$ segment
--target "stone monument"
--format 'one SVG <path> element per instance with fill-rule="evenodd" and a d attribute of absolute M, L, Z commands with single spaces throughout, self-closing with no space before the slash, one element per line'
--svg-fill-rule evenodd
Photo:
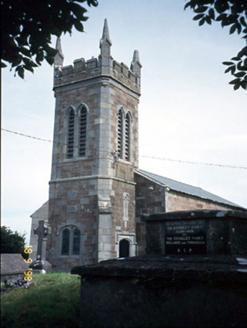
<path fill-rule="evenodd" d="M 156 328 L 167 327 L 247 327 L 247 212 L 217 211 L 200 210 L 195 211 L 153 214 L 142 218 L 146 221 L 147 239 L 147 255 L 140 257 L 131 257 L 105 261 L 99 263 L 95 265 L 76 267 L 72 269 L 71 273 L 81 275 L 81 302 L 80 306 L 81 316 L 81 327 L 105 328 L 114 327 Z"/>
<path fill-rule="evenodd" d="M 46 222 L 43 220 L 41 220 L 40 219 L 38 228 L 35 229 L 34 232 L 35 235 L 38 235 L 38 239 L 37 254 L 36 261 L 33 262 L 30 266 L 30 268 L 33 268 L 34 272 L 37 271 L 41 272 L 42 273 L 51 272 L 51 266 L 47 261 L 43 260 L 42 253 L 42 244 L 44 239 L 50 232 L 50 228 L 44 224 Z"/>

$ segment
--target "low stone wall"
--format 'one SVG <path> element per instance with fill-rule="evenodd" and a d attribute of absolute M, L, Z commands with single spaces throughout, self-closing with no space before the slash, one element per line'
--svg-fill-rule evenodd
<path fill-rule="evenodd" d="M 138 257 L 105 261 L 95 265 L 78 267 L 73 268 L 71 273 L 81 275 L 81 302 L 80 306 L 81 316 L 80 322 L 81 328 L 90 327 L 94 328 L 129 327 L 137 328 L 166 327 L 247 327 L 247 259 L 239 259 L 229 256 L 172 256 Z"/>

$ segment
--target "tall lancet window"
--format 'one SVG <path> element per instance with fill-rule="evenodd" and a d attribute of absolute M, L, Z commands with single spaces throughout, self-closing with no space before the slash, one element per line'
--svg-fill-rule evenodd
<path fill-rule="evenodd" d="M 123 114 L 124 114 L 122 109 L 121 108 L 118 112 L 117 119 L 118 120 L 117 123 L 118 124 L 117 131 L 117 143 L 118 141 L 117 148 L 119 158 L 123 158 L 123 122 L 124 124 L 123 118 Z"/>
<path fill-rule="evenodd" d="M 68 228 L 65 228 L 62 232 L 62 247 L 61 254 L 64 255 L 69 255 L 70 238 L 70 232 Z"/>
<path fill-rule="evenodd" d="M 130 136 L 131 120 L 130 113 L 128 112 L 125 118 L 125 160 L 128 161 L 130 160 Z"/>
<path fill-rule="evenodd" d="M 87 110 L 85 106 L 82 106 L 79 113 L 79 118 L 80 116 L 79 123 L 79 156 L 83 157 L 86 156 L 86 145 L 87 127 Z"/>
<path fill-rule="evenodd" d="M 72 253 L 74 255 L 79 255 L 80 251 L 80 233 L 79 229 L 75 228 L 77 229 L 74 229 L 73 234 L 73 241 L 72 248 L 73 246 Z"/>
<path fill-rule="evenodd" d="M 69 108 L 68 115 L 68 122 L 67 147 L 67 158 L 73 158 L 74 150 L 74 141 L 75 123 L 75 113 L 73 108 Z"/>

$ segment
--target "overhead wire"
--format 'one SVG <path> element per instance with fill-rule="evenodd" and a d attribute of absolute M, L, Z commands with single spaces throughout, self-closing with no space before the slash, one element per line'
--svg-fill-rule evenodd
<path fill-rule="evenodd" d="M 214 166 L 226 168 L 239 169 L 247 169 L 247 166 L 238 166 L 223 164 L 219 164 L 204 162 L 198 162 L 181 160 L 166 158 L 151 156 L 144 155 L 140 155 L 140 157 L 158 160 L 175 162 L 178 163 L 184 164 L 199 165 Z M 49 139 L 40 138 L 38 137 L 25 134 L 16 131 L 8 130 L 10 129 L 1 128 L 3 131 L 25 137 L 40 141 L 52 143 L 58 145 L 56 144 L 60 144 L 66 146 L 68 145 L 66 143 L 56 142 Z M 107 152 L 108 154 L 108 151 L 101 150 L 103 151 L 101 152 Z M 99 159 L 100 159 L 100 157 L 96 158 Z M 75 148 L 79 148 L 77 147 L 75 146 Z"/>

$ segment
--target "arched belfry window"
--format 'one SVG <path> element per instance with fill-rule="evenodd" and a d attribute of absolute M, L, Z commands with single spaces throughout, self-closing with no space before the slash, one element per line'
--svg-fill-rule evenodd
<path fill-rule="evenodd" d="M 131 118 L 130 113 L 129 111 L 126 115 L 125 120 L 125 160 L 128 161 L 130 160 L 130 134 L 131 122 Z"/>
<path fill-rule="evenodd" d="M 79 255 L 80 253 L 80 241 L 81 237 L 80 231 L 76 226 L 72 225 L 64 227 L 61 231 L 61 255 L 65 255 L 69 256 L 74 255 Z"/>
<path fill-rule="evenodd" d="M 123 158 L 123 135 L 124 125 L 123 127 L 124 119 L 123 121 L 124 114 L 122 109 L 121 108 L 118 112 L 117 117 L 117 150 L 119 158 Z"/>
<path fill-rule="evenodd" d="M 79 114 L 79 156 L 83 157 L 86 156 L 86 146 L 87 128 L 87 108 L 84 106 L 83 105 L 80 109 Z"/>
<path fill-rule="evenodd" d="M 67 124 L 68 127 L 67 132 L 67 158 L 73 158 L 74 152 L 74 147 L 75 139 L 74 141 L 75 127 L 75 113 L 74 108 L 70 107 L 68 111 Z"/>
<path fill-rule="evenodd" d="M 131 157 L 131 132 L 132 116 L 130 111 L 127 111 L 127 114 L 122 107 L 118 110 L 117 117 L 117 150 L 119 158 L 128 161 L 130 161 Z"/>
<path fill-rule="evenodd" d="M 66 145 L 67 143 L 66 158 L 69 159 L 74 159 L 80 157 L 86 157 L 87 143 L 88 116 L 89 110 L 86 104 L 81 103 L 78 107 L 71 106 L 67 109 L 66 114 Z"/>

